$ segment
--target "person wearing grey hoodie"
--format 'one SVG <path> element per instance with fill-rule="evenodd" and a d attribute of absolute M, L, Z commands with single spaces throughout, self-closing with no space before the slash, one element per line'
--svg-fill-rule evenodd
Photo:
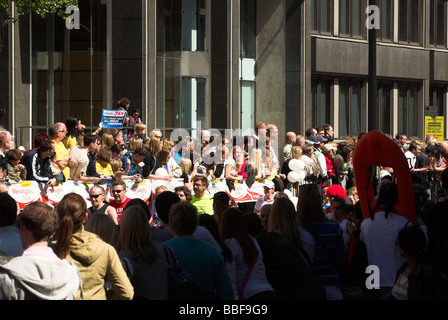
<path fill-rule="evenodd" d="M 78 290 L 82 290 L 82 281 L 78 268 L 66 260 L 62 260 L 55 255 L 52 249 L 48 245 L 49 240 L 56 230 L 58 225 L 58 218 L 54 209 L 50 206 L 41 202 L 35 202 L 28 205 L 18 217 L 18 222 L 22 244 L 24 251 L 22 255 L 9 259 L 0 260 L 5 264 L 0 265 L 0 300 L 75 300 Z"/>

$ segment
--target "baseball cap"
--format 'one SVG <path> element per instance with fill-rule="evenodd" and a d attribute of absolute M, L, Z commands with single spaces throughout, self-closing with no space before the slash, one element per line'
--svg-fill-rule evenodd
<path fill-rule="evenodd" d="M 323 153 L 326 153 L 330 151 L 331 150 L 337 150 L 337 148 L 332 145 L 333 144 L 328 143 L 324 145 L 323 149 Z"/>
<path fill-rule="evenodd" d="M 275 188 L 275 186 L 274 182 L 273 182 L 269 180 L 265 180 L 264 185 L 264 187 L 266 187 L 270 189 L 273 188 Z"/>
<path fill-rule="evenodd" d="M 314 144 L 320 144 L 322 142 L 328 142 L 328 139 L 319 135 L 318 135 L 314 137 Z"/>

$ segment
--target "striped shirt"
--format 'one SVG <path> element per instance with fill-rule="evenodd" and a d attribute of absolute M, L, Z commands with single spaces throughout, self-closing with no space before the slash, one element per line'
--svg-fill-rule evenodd
<path fill-rule="evenodd" d="M 310 226 L 305 226 L 305 229 L 312 235 L 315 242 L 314 264 L 314 268 L 316 275 L 323 285 L 330 284 L 341 285 L 339 278 L 335 269 L 324 248 L 322 247 L 321 242 L 325 245 L 330 255 L 333 256 L 333 261 L 342 261 L 346 256 L 346 251 L 344 243 L 342 230 L 339 224 L 332 220 L 326 218 L 319 223 L 315 223 Z M 317 233 L 319 239 L 315 238 Z"/>

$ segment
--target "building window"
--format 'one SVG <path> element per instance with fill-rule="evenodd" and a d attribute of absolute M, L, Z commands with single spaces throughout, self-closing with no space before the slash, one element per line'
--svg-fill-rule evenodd
<path fill-rule="evenodd" d="M 429 102 L 430 106 L 436 106 L 438 107 L 438 111 L 437 115 L 439 116 L 443 116 L 445 108 L 444 97 L 447 91 L 447 86 L 445 85 L 431 85 L 430 90 Z"/>
<path fill-rule="evenodd" d="M 244 58 L 256 58 L 256 0 L 245 0 L 240 3 L 241 8 L 240 9 L 241 14 L 240 19 L 241 26 L 240 45 L 240 56 Z"/>
<path fill-rule="evenodd" d="M 313 127 L 327 123 L 331 123 L 331 111 L 332 101 L 331 97 L 332 89 L 332 80 L 325 78 L 317 78 L 312 80 L 312 112 L 311 116 L 312 120 L 312 125 Z"/>
<path fill-rule="evenodd" d="M 442 48 L 446 48 L 447 46 L 446 40 L 447 36 L 447 20 L 446 5 L 446 1 L 442 0 L 434 0 L 430 2 L 430 45 L 436 47 Z"/>
<path fill-rule="evenodd" d="M 240 90 L 241 90 L 240 94 L 241 114 L 241 128 L 243 132 L 247 130 L 253 129 L 255 122 L 255 81 L 240 81 Z"/>
<path fill-rule="evenodd" d="M 107 31 L 106 6 L 99 1 L 80 0 L 78 4 L 80 11 L 80 29 L 66 30 L 65 21 L 57 16 L 49 16 L 45 19 L 33 13 L 31 17 L 32 57 L 32 107 L 31 122 L 33 126 L 47 127 L 58 121 L 63 121 L 73 115 L 79 116 L 85 125 L 93 127 L 98 125 L 101 121 L 101 111 L 105 106 L 104 94 L 107 82 L 105 64 L 107 54 Z M 40 133 L 42 129 L 33 129 L 32 136 Z"/>
<path fill-rule="evenodd" d="M 386 134 L 392 134 L 392 118 L 391 114 L 392 106 L 392 96 L 391 91 L 392 93 L 393 84 L 389 82 L 380 82 L 378 85 L 378 100 L 377 98 L 378 106 L 378 112 L 380 121 L 379 126 L 380 131 Z"/>
<path fill-rule="evenodd" d="M 384 42 L 391 42 L 393 38 L 393 28 L 394 4 L 394 0 L 379 0 L 378 3 L 380 10 L 380 29 L 378 33 L 379 39 Z"/>
<path fill-rule="evenodd" d="M 339 110 L 339 137 L 357 136 L 361 133 L 362 127 L 361 128 L 362 110 L 364 110 L 362 95 L 363 82 L 358 80 L 340 80 Z"/>
<path fill-rule="evenodd" d="M 333 18 L 333 0 L 313 0 L 311 9 L 312 11 L 311 23 L 313 32 L 321 34 L 331 34 L 333 30 L 332 26 Z"/>
<path fill-rule="evenodd" d="M 340 35 L 353 38 L 365 38 L 365 32 L 364 21 L 366 4 L 366 0 L 340 0 L 339 9 L 340 7 L 339 16 L 339 28 Z"/>
<path fill-rule="evenodd" d="M 403 132 L 409 137 L 418 137 L 418 111 L 420 107 L 420 101 L 419 97 L 420 89 L 420 84 L 403 83 L 399 83 L 398 90 L 398 132 Z"/>
<path fill-rule="evenodd" d="M 185 51 L 206 51 L 207 46 L 206 41 L 206 20 L 207 13 L 206 0 L 182 0 L 182 50 Z"/>
<path fill-rule="evenodd" d="M 182 77 L 182 89 L 182 103 L 181 128 L 197 128 L 196 124 L 199 122 L 203 128 L 206 124 L 206 79 L 198 77 Z"/>
<path fill-rule="evenodd" d="M 422 4 L 421 0 L 399 0 L 398 21 L 399 30 L 398 31 L 398 38 L 399 42 L 412 45 L 419 45 L 421 42 L 422 18 L 423 16 L 421 13 Z"/>

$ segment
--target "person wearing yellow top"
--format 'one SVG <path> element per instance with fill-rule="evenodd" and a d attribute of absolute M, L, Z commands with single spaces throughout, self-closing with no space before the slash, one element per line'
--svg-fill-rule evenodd
<path fill-rule="evenodd" d="M 112 167 L 110 163 L 112 155 L 112 152 L 110 148 L 106 147 L 107 148 L 102 148 L 98 153 L 96 163 L 96 170 L 99 175 L 102 175 L 106 177 L 111 177 L 114 175 Z"/>
<path fill-rule="evenodd" d="M 77 137 L 85 130 L 85 125 L 82 124 L 79 116 L 71 116 L 65 121 L 65 125 L 67 130 L 66 136 L 63 140 L 62 142 L 63 142 L 67 150 L 71 150 L 73 148 L 77 145 L 78 145 Z"/>
<path fill-rule="evenodd" d="M 56 162 L 59 168 L 63 173 L 67 181 L 70 176 L 70 167 L 74 165 L 74 162 L 70 158 L 68 151 L 63 142 L 62 142 L 66 136 L 67 132 L 67 129 L 64 123 L 60 122 L 50 125 L 49 131 L 50 139 L 54 142 L 56 155 Z"/>
<path fill-rule="evenodd" d="M 210 215 L 214 215 L 213 204 L 213 200 L 207 190 L 208 184 L 208 180 L 206 176 L 200 175 L 195 175 L 193 179 L 193 189 L 194 193 L 190 202 L 192 204 L 196 207 L 199 213 L 205 213 Z"/>

